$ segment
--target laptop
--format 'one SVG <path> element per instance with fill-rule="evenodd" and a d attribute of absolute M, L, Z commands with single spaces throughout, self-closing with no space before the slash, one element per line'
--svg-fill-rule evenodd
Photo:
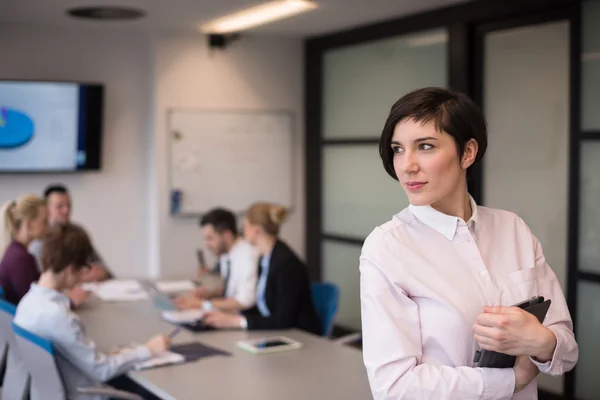
<path fill-rule="evenodd" d="M 156 309 L 160 311 L 171 311 L 178 310 L 176 306 L 169 296 L 162 292 L 158 290 L 155 284 L 151 282 L 147 281 L 140 281 L 140 284 L 147 293 L 153 304 Z"/>
<path fill-rule="evenodd" d="M 178 310 L 176 306 L 169 296 L 159 290 L 154 283 L 147 281 L 140 281 L 140 284 L 147 293 L 155 308 L 162 313 L 166 311 L 174 311 Z M 203 322 L 201 319 L 193 323 L 187 323 L 175 324 L 193 332 L 197 332 L 214 329 Z"/>

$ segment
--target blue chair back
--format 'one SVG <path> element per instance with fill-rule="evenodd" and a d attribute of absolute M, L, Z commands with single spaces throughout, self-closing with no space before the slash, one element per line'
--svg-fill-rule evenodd
<path fill-rule="evenodd" d="M 11 327 L 12 321 L 16 311 L 16 307 L 12 304 L 4 300 L 0 299 L 0 345 L 4 350 L 4 354 L 6 365 L 2 387 L 2 400 L 23 400 L 27 398 L 29 391 L 29 383 L 30 377 L 19 355 L 15 337 Z"/>
<path fill-rule="evenodd" d="M 339 289 L 335 284 L 326 282 L 316 282 L 311 284 L 311 292 L 313 303 L 317 313 L 320 318 L 323 325 L 323 329 L 322 336 L 330 336 L 332 332 L 339 302 Z"/>
<path fill-rule="evenodd" d="M 17 342 L 19 356 L 21 357 L 25 366 L 31 377 L 30 400 L 36 400 L 49 399 L 66 400 L 66 394 L 62 380 L 57 366 L 55 360 L 55 353 L 51 341 L 34 334 L 19 326 L 13 322 L 12 326 Z"/>
<path fill-rule="evenodd" d="M 0 301 L 2 301 L 2 304 L 0 304 L 0 312 L 2 315 L 0 318 L 0 322 L 2 325 L 0 328 L 0 387 L 4 377 L 5 369 L 8 350 L 8 344 L 9 336 L 12 336 L 12 332 L 9 326 L 15 313 L 15 307 L 11 304 L 3 301 L 3 292 L 0 286 Z"/>

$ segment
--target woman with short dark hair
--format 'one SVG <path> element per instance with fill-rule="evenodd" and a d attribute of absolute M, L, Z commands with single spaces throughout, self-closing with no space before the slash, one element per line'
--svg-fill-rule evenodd
<path fill-rule="evenodd" d="M 409 93 L 394 104 L 382 132 L 380 143 L 380 153 L 386 172 L 401 184 L 408 197 L 410 205 L 371 233 L 364 243 L 360 259 L 363 338 L 363 355 L 374 399 L 537 399 L 536 375 L 540 372 L 559 376 L 574 367 L 578 357 L 578 347 L 573 335 L 571 318 L 559 282 L 545 260 L 541 245 L 523 220 L 513 213 L 478 206 L 467 192 L 467 174 L 482 158 L 487 146 L 486 122 L 478 106 L 464 94 L 440 88 L 425 88 Z M 518 356 L 514 368 L 480 368 L 475 366 L 474 355 L 478 348 Z M 534 315 L 513 306 L 534 296 L 543 296 L 553 302 L 542 325 Z"/>

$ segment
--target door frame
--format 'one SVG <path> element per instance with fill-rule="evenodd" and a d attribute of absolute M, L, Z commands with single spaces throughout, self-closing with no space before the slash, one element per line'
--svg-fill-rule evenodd
<path fill-rule="evenodd" d="M 479 24 L 475 27 L 475 59 L 474 69 L 475 73 L 473 99 L 484 110 L 485 36 L 492 32 L 553 22 L 567 21 L 569 25 L 569 107 L 568 176 L 567 223 L 566 270 L 567 276 L 566 299 L 573 322 L 574 330 L 576 330 L 578 283 L 581 278 L 578 268 L 580 171 L 580 148 L 582 136 L 580 127 L 581 111 L 580 105 L 581 87 L 581 4 L 573 4 L 563 7 L 530 15 Z M 566 399 L 575 398 L 575 369 L 565 375 L 563 393 Z M 485 158 L 479 168 L 474 185 L 478 188 L 475 199 L 480 204 L 485 204 L 485 199 L 483 195 L 483 170 L 485 163 Z"/>
<path fill-rule="evenodd" d="M 575 325 L 577 314 L 577 287 L 579 280 L 600 283 L 600 275 L 578 272 L 579 192 L 580 188 L 580 145 L 583 140 L 600 139 L 600 131 L 580 131 L 581 59 L 581 0 L 479 0 L 326 35 L 309 38 L 305 41 L 305 150 L 306 258 L 311 278 L 318 281 L 322 279 L 322 244 L 325 239 L 360 246 L 365 238 L 330 235 L 322 230 L 323 187 L 323 165 L 322 154 L 324 145 L 373 144 L 379 139 L 361 138 L 327 140 L 323 137 L 322 124 L 324 113 L 322 102 L 324 85 L 323 60 L 326 51 L 435 28 L 446 28 L 449 34 L 448 49 L 448 81 L 449 87 L 466 93 L 481 105 L 482 91 L 481 72 L 483 68 L 481 34 L 487 31 L 560 20 L 570 20 L 570 57 L 569 66 L 570 76 L 569 141 L 567 271 L 567 301 Z M 482 167 L 473 171 L 468 190 L 479 203 L 482 199 Z M 564 394 L 565 398 L 573 398 L 575 391 L 575 371 L 565 375 Z"/>

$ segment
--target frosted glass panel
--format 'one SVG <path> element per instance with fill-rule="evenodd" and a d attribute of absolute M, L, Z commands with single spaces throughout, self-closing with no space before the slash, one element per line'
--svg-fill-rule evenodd
<path fill-rule="evenodd" d="M 361 330 L 360 305 L 359 266 L 359 258 L 361 249 L 361 245 L 352 245 L 325 240 L 323 244 L 323 280 L 335 283 L 340 288 L 340 304 L 336 318 L 336 323 L 344 327 L 357 330 Z"/>
<path fill-rule="evenodd" d="M 581 107 L 582 105 L 581 124 L 583 130 L 600 130 L 600 23 L 600 1 L 587 1 L 583 3 L 583 14 L 582 18 L 583 30 L 583 42 L 582 47 L 583 51 L 582 60 L 582 84 L 581 88 L 582 94 Z"/>
<path fill-rule="evenodd" d="M 364 238 L 377 226 L 385 222 L 408 205 L 408 201 L 399 183 L 388 176 L 384 169 L 378 153 L 378 145 L 329 145 L 324 147 L 323 168 L 323 231 L 330 234 L 338 234 L 360 238 Z"/>
<path fill-rule="evenodd" d="M 447 86 L 447 35 L 445 30 L 435 30 L 411 35 L 407 35 L 329 51 L 324 56 L 324 98 L 323 103 L 324 121 L 323 130 L 325 138 L 358 137 L 379 137 L 386 118 L 393 103 L 403 95 L 415 89 L 427 86 Z"/>
<path fill-rule="evenodd" d="M 600 342 L 597 341 L 600 336 L 600 284 L 581 282 L 578 287 L 578 310 L 576 336 L 580 349 L 576 377 L 576 398 L 583 400 L 591 400 L 598 399 L 600 391 L 600 381 L 598 372 L 600 365 Z"/>
<path fill-rule="evenodd" d="M 584 141 L 581 146 L 580 215 L 579 248 L 579 269 L 584 271 L 600 273 L 600 208 L 598 207 L 600 198 L 600 142 L 592 141 Z"/>
<path fill-rule="evenodd" d="M 592 1 L 583 1 L 582 8 L 582 49 L 585 54 L 591 52 L 600 52 L 600 26 L 598 22 L 600 18 L 600 0 L 594 0 Z"/>
<path fill-rule="evenodd" d="M 494 32 L 485 36 L 484 103 L 489 129 L 488 149 L 484 159 L 483 200 L 487 206 L 513 211 L 523 218 L 541 242 L 547 261 L 556 274 L 564 290 L 566 286 L 567 210 L 568 188 L 569 28 L 568 22 L 556 22 Z M 562 392 L 562 379 L 540 377 L 540 387 L 553 392 Z"/>

